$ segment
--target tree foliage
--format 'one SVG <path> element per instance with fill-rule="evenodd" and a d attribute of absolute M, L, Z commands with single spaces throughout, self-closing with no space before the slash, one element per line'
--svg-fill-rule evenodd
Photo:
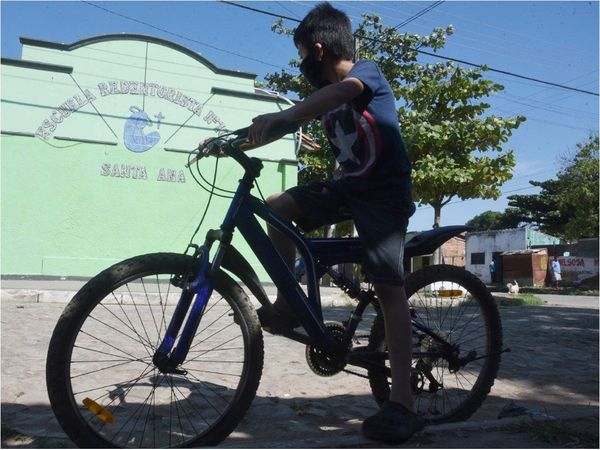
<path fill-rule="evenodd" d="M 436 51 L 444 47 L 447 37 L 454 33 L 453 27 L 437 28 L 430 34 L 398 33 L 397 28 L 385 26 L 377 15 L 365 14 L 355 33 L 360 39 L 360 58 L 372 60 L 379 65 L 390 84 L 398 105 L 398 118 L 413 167 L 414 200 L 422 204 L 431 205 L 434 209 L 434 227 L 440 224 L 442 207 L 456 197 L 464 200 L 477 198 L 496 199 L 501 195 L 500 188 L 510 177 L 515 161 L 513 151 L 503 151 L 502 146 L 525 118 L 521 116 L 512 119 L 485 114 L 490 105 L 483 99 L 502 90 L 502 86 L 484 78 L 482 74 L 487 69 L 467 69 L 457 66 L 452 62 L 423 64 L 416 60 L 420 49 Z M 283 93 L 294 92 L 302 99 L 312 92 L 311 87 L 299 76 L 283 71 L 265 76 L 270 87 Z M 312 156 L 303 156 L 301 163 L 316 163 L 318 168 L 300 175 L 300 182 L 306 182 L 331 173 L 334 165 L 330 156 Z M 324 148 L 327 144 L 320 124 L 312 123 L 308 130 Z M 291 34 L 293 30 L 285 28 L 280 20 L 272 29 L 279 34 Z M 292 60 L 289 66 L 298 68 L 299 60 Z"/>
<path fill-rule="evenodd" d="M 467 221 L 465 225 L 472 227 L 478 231 L 499 230 L 503 229 L 518 228 L 522 223 L 519 215 L 515 214 L 514 208 L 508 208 L 504 212 L 500 212 L 488 210 L 478 215 Z"/>
<path fill-rule="evenodd" d="M 578 149 L 574 156 L 563 156 L 563 166 L 554 179 L 542 181 L 530 181 L 530 184 L 541 188 L 540 193 L 531 195 L 517 195 L 509 196 L 509 205 L 516 210 L 522 221 L 530 224 L 549 234 L 571 240 L 587 237 L 598 237 L 599 203 L 599 168 L 598 164 L 599 152 L 599 140 L 598 135 L 590 135 L 586 142 L 577 144 Z"/>

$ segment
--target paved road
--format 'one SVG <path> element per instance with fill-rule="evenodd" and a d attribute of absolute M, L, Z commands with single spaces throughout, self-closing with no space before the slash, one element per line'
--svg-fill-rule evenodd
<path fill-rule="evenodd" d="M 478 412 L 467 423 L 428 428 L 425 433 L 406 444 L 431 448 L 504 446 L 509 447 L 538 447 L 529 434 L 514 434 L 502 429 L 504 422 L 495 419 L 510 400 L 526 408 L 536 416 L 592 417 L 597 427 L 598 405 L 598 301 L 594 298 L 586 299 L 558 296 L 548 299 L 548 305 L 540 307 L 506 307 L 501 309 L 506 346 L 512 349 L 511 353 L 504 354 L 499 375 L 490 395 Z M 257 395 L 248 414 L 233 434 L 224 442 L 223 447 L 382 447 L 360 436 L 360 423 L 365 416 L 375 412 L 376 406 L 366 380 L 344 373 L 328 378 L 315 376 L 306 364 L 304 346 L 265 333 L 265 367 Z M 45 386 L 44 366 L 49 336 L 64 306 L 66 287 L 62 285 L 51 291 L 7 289 L 3 284 L 1 305 L 2 339 L 2 427 L 28 436 L 35 443 L 30 446 L 71 446 L 58 425 L 49 407 Z M 326 317 L 332 320 L 346 319 L 348 314 L 344 298 L 335 296 L 331 290 L 325 290 Z M 3 446 L 20 446 L 4 439 Z M 489 441 L 495 436 L 498 446 Z M 499 430 L 493 436 L 488 430 Z"/>

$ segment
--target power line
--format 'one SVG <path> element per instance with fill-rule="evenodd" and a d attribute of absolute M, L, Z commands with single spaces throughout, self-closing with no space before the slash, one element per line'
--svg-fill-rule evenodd
<path fill-rule="evenodd" d="M 407 19 L 403 21 L 394 27 L 393 26 L 394 30 L 398 30 L 399 29 L 419 18 L 436 7 L 440 5 L 444 2 L 444 0 L 440 0 L 430 5 Z M 371 43 L 374 44 L 374 42 Z"/>
<path fill-rule="evenodd" d="M 288 8 L 283 2 L 277 1 L 276 0 L 277 5 L 284 9 L 291 14 L 296 14 Z"/>
<path fill-rule="evenodd" d="M 455 58 L 448 57 L 424 51 L 420 50 L 417 50 L 419 53 L 434 57 L 440 58 L 446 60 L 460 63 L 481 69 L 486 69 L 489 71 L 503 74 L 519 78 L 544 84 L 565 89 L 597 96 L 600 96 L 598 93 L 568 86 L 531 77 L 518 74 L 511 72 L 473 63 Z"/>
<path fill-rule="evenodd" d="M 222 52 L 241 58 L 249 60 L 280 69 L 283 67 L 276 65 L 254 58 L 217 47 L 211 44 L 197 40 L 181 34 L 172 32 L 144 21 L 125 15 L 85 0 L 79 0 L 83 3 L 124 19 L 132 21 L 157 30 L 167 34 L 199 44 L 213 49 Z"/>
<path fill-rule="evenodd" d="M 463 39 L 475 42 L 479 44 L 484 44 L 484 48 L 475 48 L 476 50 L 493 54 L 499 54 L 498 52 L 490 51 L 491 46 L 504 50 L 501 56 L 508 56 L 505 50 L 510 49 L 512 56 L 516 53 L 526 54 L 527 58 L 527 63 L 531 64 L 534 59 L 547 62 L 543 66 L 555 68 L 556 57 L 549 59 L 536 54 L 538 50 L 528 46 L 522 42 L 516 43 L 507 42 L 507 34 L 512 34 L 518 37 L 524 37 L 524 35 L 514 33 L 508 30 L 501 29 L 504 31 L 502 38 L 494 36 L 493 34 L 477 31 L 468 26 L 465 28 L 461 28 L 460 33 L 455 34 L 452 41 L 454 45 L 467 48 L 473 48 L 459 43 Z M 390 8 L 381 2 L 377 2 L 377 7 L 391 11 L 395 14 L 401 11 L 401 7 Z M 451 15 L 445 8 L 443 12 L 437 11 L 435 12 L 441 15 Z M 389 16 L 393 23 L 396 19 L 391 13 L 387 13 L 381 16 Z M 571 58 L 577 51 L 571 50 L 567 56 Z M 425 19 L 427 23 L 433 23 L 437 25 L 439 22 Z M 534 36 L 530 36 L 527 41 L 538 40 Z M 453 16 L 467 21 L 474 22 L 470 20 L 460 16 Z M 475 21 L 486 27 L 490 27 L 483 22 Z M 476 38 L 465 36 L 465 34 L 478 36 Z M 559 44 L 553 44 L 551 48 L 555 49 Z M 500 43 L 491 43 L 499 39 Z M 481 39 L 483 35 L 485 42 Z M 497 26 L 492 28 L 500 29 Z M 565 57 L 561 57 L 563 62 Z M 539 41 L 545 43 L 547 41 Z"/>
<path fill-rule="evenodd" d="M 440 0 L 425 8 L 394 27 L 394 29 L 398 30 L 400 28 L 412 22 L 422 16 L 436 7 L 440 5 L 444 2 L 444 0 Z"/>
<path fill-rule="evenodd" d="M 551 86 L 573 91 L 596 96 L 600 96 L 598 93 L 581 89 L 568 86 L 558 83 L 551 82 L 528 76 L 517 74 L 513 72 L 492 68 L 486 65 L 482 65 L 459 59 L 445 56 L 418 49 L 414 50 L 421 54 L 463 64 L 480 69 L 503 74 Z M 300 20 L 286 16 L 281 15 L 250 7 L 226 0 L 219 0 L 223 3 L 262 14 L 290 20 L 298 23 Z M 386 44 L 390 43 L 379 39 L 362 36 L 361 38 L 375 42 Z"/>
<path fill-rule="evenodd" d="M 284 16 L 280 14 L 273 13 L 255 8 L 240 4 L 225 0 L 218 0 L 222 3 L 228 4 L 239 8 L 248 10 L 266 15 L 293 21 L 298 23 L 302 21 L 301 20 L 287 16 Z"/>

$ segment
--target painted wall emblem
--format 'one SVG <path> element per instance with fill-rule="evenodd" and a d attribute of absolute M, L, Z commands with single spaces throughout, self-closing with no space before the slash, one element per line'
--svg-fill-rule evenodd
<path fill-rule="evenodd" d="M 131 106 L 129 110 L 133 113 L 126 121 L 124 129 L 124 143 L 127 149 L 137 153 L 145 152 L 153 147 L 160 139 L 160 133 L 157 131 L 153 131 L 147 134 L 145 132 L 145 127 L 152 127 L 153 123 L 145 111 L 135 106 Z M 159 126 L 160 120 L 157 124 L 157 129 Z M 159 115 L 163 118 L 162 114 Z"/>

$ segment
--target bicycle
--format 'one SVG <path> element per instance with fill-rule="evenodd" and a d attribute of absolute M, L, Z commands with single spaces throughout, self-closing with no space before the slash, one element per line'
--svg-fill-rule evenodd
<path fill-rule="evenodd" d="M 263 369 L 263 333 L 247 291 L 265 307 L 273 307 L 253 268 L 231 244 L 235 228 L 242 234 L 298 317 L 303 330 L 277 330 L 283 336 L 306 345 L 306 361 L 317 375 L 332 376 L 343 371 L 368 379 L 376 402 L 381 405 L 389 396 L 390 374 L 382 315 L 374 291 L 336 271 L 333 266 L 344 263 L 361 264 L 361 245 L 358 238 L 310 239 L 303 237 L 293 224 L 277 216 L 264 202 L 250 194 L 262 167 L 261 161 L 242 152 L 247 128 L 219 138 L 195 153 L 194 160 L 220 152 L 236 160 L 245 169 L 220 229 L 208 231 L 204 245 L 191 244 L 184 254 L 164 253 L 142 255 L 117 263 L 90 280 L 70 301 L 54 329 L 48 352 L 46 376 L 51 407 L 65 432 L 80 447 L 105 447 L 214 446 L 227 437 L 242 419 L 255 396 Z M 446 265 L 429 266 L 407 275 L 406 288 L 412 318 L 413 352 L 411 383 L 418 411 L 426 415 L 429 424 L 468 419 L 479 407 L 494 384 L 503 350 L 501 321 L 495 302 L 483 284 L 464 269 Z M 293 240 L 305 263 L 307 294 L 298 283 L 259 224 L 256 215 Z M 319 280 L 325 274 L 357 304 L 345 322 L 325 321 L 320 301 Z M 405 245 L 405 262 L 414 256 L 430 254 L 466 226 L 442 227 L 418 234 Z M 375 319 L 366 335 L 358 327 L 367 308 L 372 306 Z M 278 130 L 279 136 L 294 130 Z M 246 287 L 244 291 L 233 275 Z"/>

